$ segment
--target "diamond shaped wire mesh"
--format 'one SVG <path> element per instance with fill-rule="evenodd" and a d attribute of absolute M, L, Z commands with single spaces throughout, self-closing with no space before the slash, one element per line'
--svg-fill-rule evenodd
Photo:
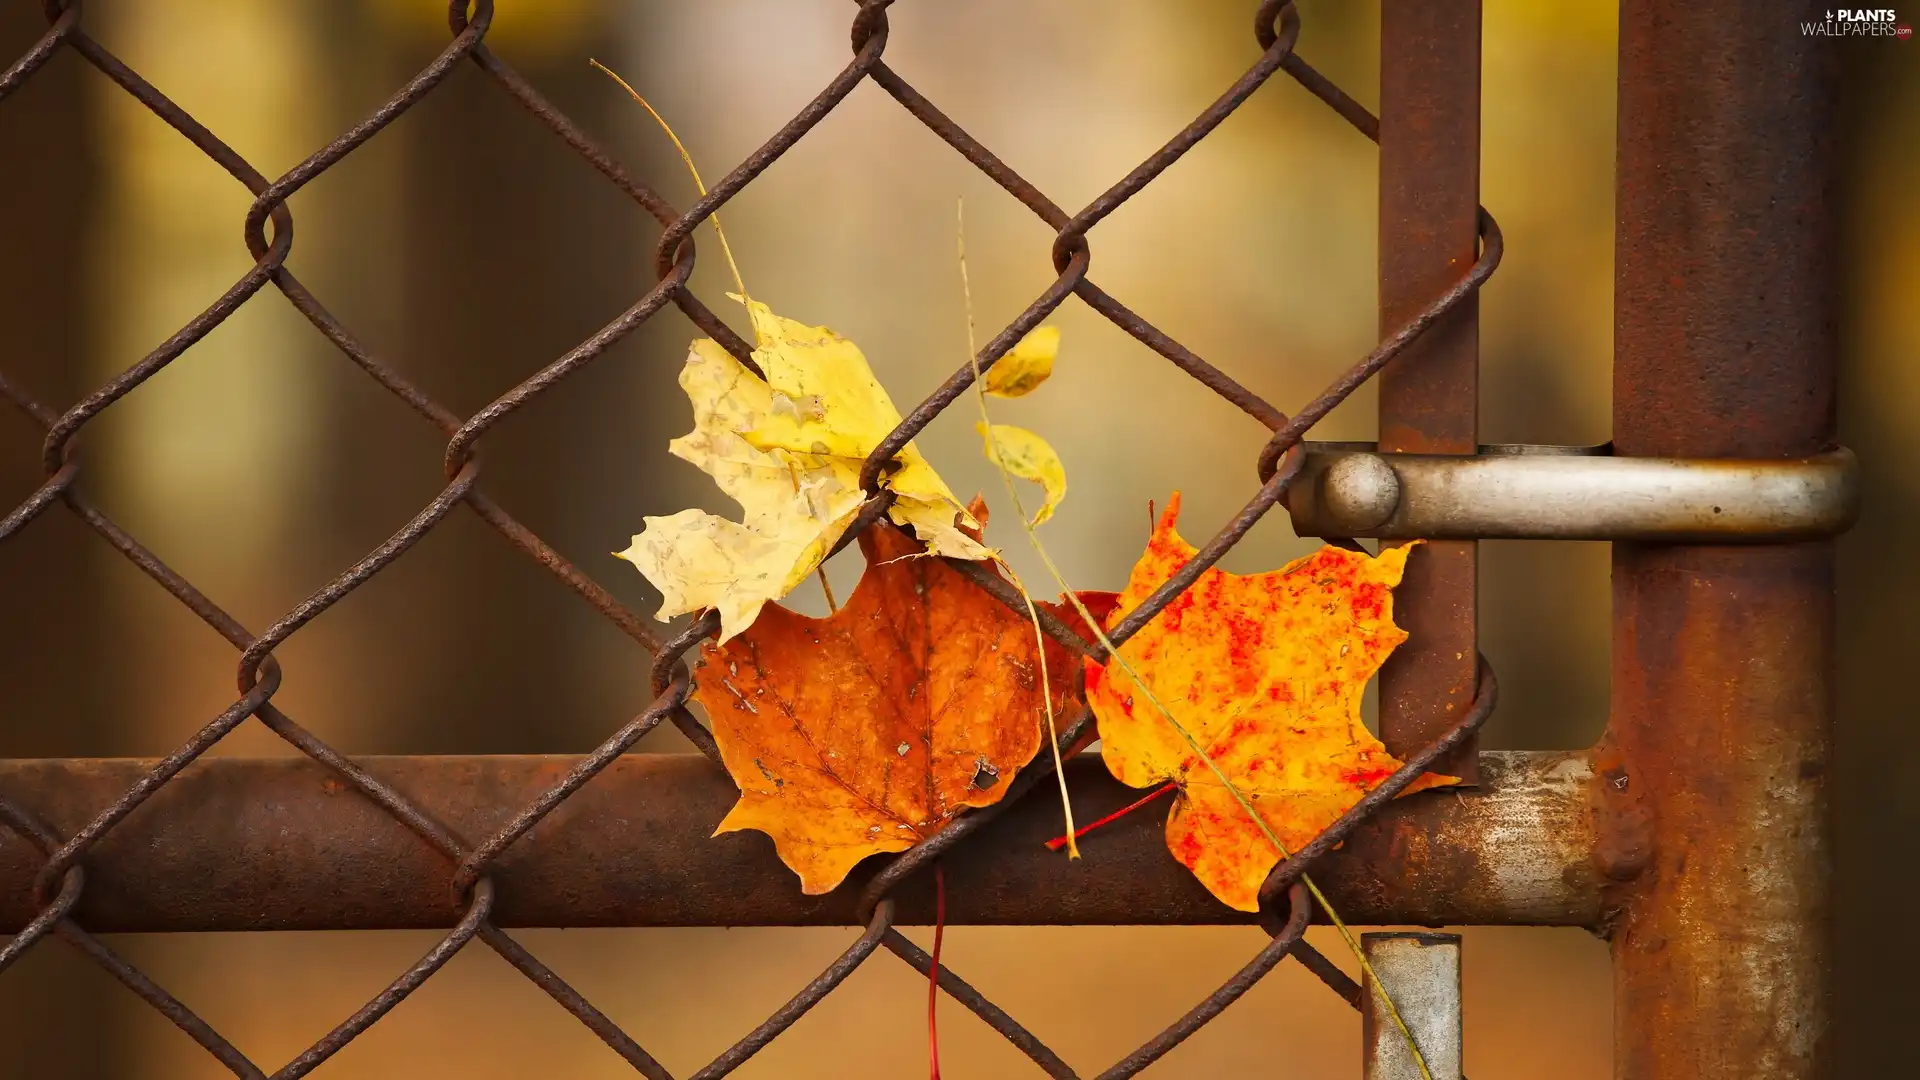
<path fill-rule="evenodd" d="M 750 347 L 688 290 L 696 256 L 691 234 L 815 128 L 854 88 L 869 80 L 1053 229 L 1054 282 L 980 349 L 976 363 L 984 371 L 1071 295 L 1272 431 L 1257 463 L 1261 486 L 1190 562 L 1108 633 L 1116 644 L 1126 641 L 1224 555 L 1282 498 L 1300 466 L 1303 434 L 1488 279 L 1501 257 L 1500 233 L 1482 210 L 1480 255 L 1453 285 L 1290 417 L 1140 317 L 1089 279 L 1091 229 L 1150 184 L 1280 72 L 1377 142 L 1378 120 L 1293 52 L 1301 24 L 1292 4 L 1266 0 L 1253 15 L 1258 58 L 1229 88 L 1161 148 L 1078 212 L 1068 213 L 1009 167 L 886 64 L 889 0 L 861 0 L 851 22 L 852 60 L 807 105 L 687 210 L 676 209 L 610 157 L 483 42 L 493 14 L 488 0 L 458 0 L 450 6 L 448 47 L 378 109 L 280 177 L 268 178 L 85 32 L 79 3 L 48 0 L 46 34 L 0 76 L 3 101 L 64 48 L 75 52 L 254 193 L 243 230 L 254 264 L 221 297 L 138 362 L 63 411 L 33 399 L 0 371 L 0 394 L 44 428 L 44 483 L 0 520 L 1 543 L 57 506 L 76 516 L 236 648 L 238 698 L 78 831 L 64 837 L 1 797 L 0 819 L 46 856 L 36 884 L 40 913 L 0 951 L 0 972 L 51 936 L 65 940 L 166 1016 L 237 1077 L 306 1075 L 362 1033 L 477 938 L 579 1019 L 644 1077 L 672 1080 L 644 1047 L 493 922 L 495 861 L 564 801 L 664 720 L 673 723 L 719 768 L 713 737 L 686 708 L 692 681 L 683 656 L 718 629 L 711 611 L 668 641 L 482 491 L 477 446 L 494 425 L 537 400 L 671 304 L 754 371 Z M 461 64 L 473 64 L 660 224 L 653 288 L 603 328 L 466 419 L 447 410 L 374 356 L 284 265 L 293 244 L 288 199 L 432 93 Z M 179 1000 L 79 925 L 72 916 L 87 886 L 87 856 L 128 814 L 251 717 L 410 829 L 451 867 L 448 886 L 465 913 L 425 955 L 308 1049 L 272 1071 L 257 1065 Z M 267 288 L 277 289 L 348 359 L 445 435 L 445 488 L 392 536 L 262 631 L 247 629 L 100 511 L 78 490 L 80 433 L 105 409 L 141 386 Z M 652 703 L 490 837 L 460 837 L 296 722 L 273 702 L 283 676 L 273 652 L 309 622 L 404 555 L 426 534 L 465 507 L 652 654 Z M 1357 1008 L 1361 989 L 1302 938 L 1313 908 L 1300 879 L 1311 865 L 1442 756 L 1467 741 L 1492 711 L 1496 685 L 1482 660 L 1477 697 L 1460 719 L 1311 843 L 1276 867 L 1261 890 L 1263 923 L 1272 940 L 1236 974 L 1179 1020 L 1097 1075 L 1105 1080 L 1134 1076 L 1200 1028 L 1291 955 Z M 1044 754 L 993 807 L 964 815 L 890 863 L 868 884 L 858 907 L 867 928 L 853 945 L 779 1009 L 692 1077 L 727 1076 L 772 1041 L 882 948 L 929 976 L 933 960 L 895 928 L 891 891 L 1051 777 Z M 885 514 L 890 498 L 877 482 L 889 460 L 971 386 L 971 363 L 944 380 L 866 460 L 860 479 L 869 497 L 843 545 Z M 937 983 L 1052 1077 L 1083 1076 L 980 992 L 942 964 Z M 973 563 L 953 567 L 1025 618 L 1027 606 L 1007 582 Z M 1067 647 L 1097 659 L 1103 654 L 1059 621 L 1043 617 L 1044 630 Z M 1084 705 L 1064 724 L 1062 746 L 1080 745 L 1093 730 Z"/>

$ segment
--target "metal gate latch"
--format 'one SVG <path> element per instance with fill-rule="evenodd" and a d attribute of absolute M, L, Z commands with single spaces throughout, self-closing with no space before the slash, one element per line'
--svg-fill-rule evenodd
<path fill-rule="evenodd" d="M 1845 447 L 1800 460 L 1688 459 L 1612 456 L 1610 446 L 1484 445 L 1475 456 L 1381 454 L 1373 443 L 1309 442 L 1302 445 L 1307 458 L 1285 497 L 1296 532 L 1303 536 L 1399 539 L 1537 539 L 1719 543 L 1770 543 L 1831 537 L 1853 524 L 1858 508 L 1857 461 Z"/>

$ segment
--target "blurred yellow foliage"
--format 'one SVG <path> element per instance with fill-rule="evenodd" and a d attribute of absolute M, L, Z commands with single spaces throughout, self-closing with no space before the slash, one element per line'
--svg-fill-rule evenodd
<path fill-rule="evenodd" d="M 582 47 L 594 28 L 605 19 L 610 6 L 598 0 L 497 0 L 486 40 L 492 46 L 511 49 L 517 58 L 550 59 Z M 444 42 L 451 39 L 446 3 L 435 0 L 359 0 L 373 24 L 399 39 Z"/>

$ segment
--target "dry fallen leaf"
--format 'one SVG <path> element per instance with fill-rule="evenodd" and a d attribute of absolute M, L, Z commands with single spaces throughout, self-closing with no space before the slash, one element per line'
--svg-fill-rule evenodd
<path fill-rule="evenodd" d="M 1392 622 L 1392 588 L 1400 582 L 1410 547 L 1391 548 L 1376 558 L 1330 546 L 1272 572 L 1241 576 L 1211 568 L 1120 650 L 1122 656 L 1291 851 L 1303 846 L 1402 765 L 1361 725 L 1360 706 L 1364 686 L 1406 634 Z M 1087 662 L 1086 688 L 1110 771 L 1128 786 L 1148 787 L 1170 779 L 1181 789 L 1166 825 L 1168 848 L 1216 897 L 1239 911 L 1257 911 L 1257 890 L 1280 855 L 1201 758 L 1117 665 L 1107 668 Z M 1176 491 L 1106 625 L 1110 628 L 1197 553 L 1174 529 L 1180 505 Z M 1409 793 L 1458 781 L 1428 773 L 1408 788 Z"/>
<path fill-rule="evenodd" d="M 985 388 L 987 393 L 1006 398 L 1020 397 L 1033 390 L 1050 376 L 1059 349 L 1060 331 L 1054 326 L 1040 326 L 1027 334 L 985 372 Z"/>
<path fill-rule="evenodd" d="M 1044 492 L 1044 501 L 1029 523 L 1036 527 L 1048 520 L 1065 497 L 1067 486 L 1063 463 L 1049 443 L 1036 433 L 1013 425 L 976 423 L 976 429 L 984 436 L 987 458 L 1012 476 L 1040 484 Z"/>
<path fill-rule="evenodd" d="M 856 473 L 865 459 L 903 419 L 856 345 L 825 327 L 811 326 L 773 314 L 765 304 L 746 300 L 758 344 L 753 354 L 772 392 L 772 411 L 744 436 L 758 449 L 806 455 L 827 455 L 850 462 Z M 897 466 L 883 481 L 897 496 L 890 514 L 895 522 L 910 527 L 932 553 L 970 560 L 986 560 L 992 553 L 964 534 L 958 525 L 972 524 L 960 502 L 910 441 L 896 456 Z"/>
<path fill-rule="evenodd" d="M 764 604 L 787 594 L 810 575 L 855 517 L 863 499 L 858 486 L 858 466 L 839 458 L 756 449 L 743 435 L 772 414 L 773 391 L 715 342 L 705 339 L 694 342 L 678 381 L 695 407 L 695 430 L 669 444 L 670 452 L 707 472 L 743 509 L 740 523 L 692 508 L 667 517 L 648 517 L 627 551 L 621 552 L 664 595 L 659 619 L 710 608 L 720 612 L 722 641 L 754 622 Z"/>
<path fill-rule="evenodd" d="M 922 548 L 900 530 L 880 522 L 859 537 L 868 568 L 844 607 L 825 619 L 808 618 L 771 604 L 744 635 L 705 648 L 694 681 L 725 763 L 742 794 L 715 833 L 754 829 L 770 835 L 782 860 L 800 876 L 804 893 L 828 893 L 860 860 L 872 854 L 904 850 L 931 834 L 963 808 L 993 804 L 1043 744 L 1043 698 L 1033 625 L 937 559 L 913 558 Z M 1064 715 L 1074 690 L 1076 666 L 1065 649 L 1048 640 L 1046 663 L 1056 713 Z M 1113 595 L 1093 593 L 1082 600 L 1103 615 Z M 1076 627 L 1078 618 L 1056 605 L 1044 605 Z"/>
<path fill-rule="evenodd" d="M 827 330 L 779 317 L 759 302 L 747 302 L 758 342 L 753 356 L 768 377 L 762 380 L 710 339 L 694 341 L 679 380 L 694 409 L 694 431 L 670 443 L 669 451 L 702 469 L 743 508 L 739 522 L 692 508 L 666 517 L 649 517 L 621 557 L 632 563 L 664 596 L 658 619 L 713 608 L 721 614 L 721 642 L 751 626 L 764 604 L 788 594 L 813 572 L 850 524 L 863 500 L 858 478 L 865 458 L 901 419 L 856 346 Z M 896 493 L 892 519 L 911 527 L 932 553 L 972 560 L 988 559 L 992 553 L 964 531 L 976 525 L 911 442 L 897 455 L 901 465 L 882 482 Z"/>

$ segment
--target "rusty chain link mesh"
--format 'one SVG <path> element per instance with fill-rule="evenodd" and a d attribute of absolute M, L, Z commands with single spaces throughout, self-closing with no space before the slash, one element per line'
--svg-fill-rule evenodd
<path fill-rule="evenodd" d="M 685 707 L 692 685 L 683 655 L 718 628 L 711 611 L 668 641 L 481 491 L 477 444 L 496 423 L 540 397 L 671 303 L 754 371 L 750 347 L 686 288 L 696 260 L 691 233 L 817 126 L 858 84 L 868 79 L 1057 231 L 1050 255 L 1058 279 L 977 354 L 984 370 L 1072 295 L 1272 430 L 1258 461 L 1258 491 L 1185 567 L 1109 632 L 1116 645 L 1128 639 L 1226 553 L 1282 496 L 1300 467 L 1303 434 L 1489 277 L 1501 257 L 1500 232 L 1482 210 L 1480 255 L 1462 278 L 1290 418 L 1135 314 L 1089 279 L 1089 231 L 1193 147 L 1281 71 L 1377 142 L 1377 119 L 1293 52 L 1300 21 L 1291 3 L 1266 0 L 1253 17 L 1260 57 L 1228 90 L 1165 145 L 1078 213 L 1065 212 L 952 121 L 884 63 L 890 0 L 862 0 L 851 24 L 852 60 L 809 104 L 686 211 L 678 211 L 608 156 L 483 43 L 492 16 L 491 0 L 455 0 L 448 12 L 452 43 L 376 111 L 276 180 L 266 177 L 82 30 L 80 0 L 45 0 L 49 31 L 0 77 L 0 100 L 19 88 L 64 47 L 75 51 L 254 193 L 243 233 L 256 264 L 214 303 L 127 370 L 62 412 L 31 399 L 0 371 L 0 394 L 44 427 L 44 483 L 0 521 L 0 542 L 62 504 L 239 650 L 237 699 L 74 835 L 63 838 L 1 797 L 0 818 L 47 856 L 36 883 L 40 913 L 0 951 L 0 972 L 50 935 L 65 939 L 167 1017 L 238 1077 L 302 1077 L 367 1029 L 477 937 L 587 1026 L 644 1077 L 672 1080 L 640 1044 L 490 920 L 496 890 L 488 870 L 501 854 L 662 720 L 670 720 L 718 767 L 713 737 Z M 603 329 L 463 421 L 371 354 L 284 266 L 294 240 L 287 199 L 427 96 L 461 63 L 473 63 L 660 223 L 655 286 Z M 86 887 L 86 855 L 115 825 L 250 716 L 335 773 L 445 857 L 463 917 L 430 951 L 316 1043 L 271 1074 L 70 917 Z M 92 505 L 74 486 L 81 469 L 76 437 L 96 416 L 167 366 L 269 285 L 281 292 L 341 353 L 447 435 L 445 489 L 389 539 L 257 635 L 246 628 Z M 453 833 L 294 721 L 272 702 L 283 676 L 273 651 L 307 623 L 398 559 L 461 505 L 470 509 L 652 653 L 653 702 L 498 832 L 477 842 Z M 1273 940 L 1239 972 L 1179 1020 L 1097 1076 L 1132 1077 L 1209 1021 L 1291 954 L 1358 1008 L 1361 988 L 1302 939 L 1312 905 L 1300 880 L 1310 864 L 1480 726 L 1493 709 L 1495 682 L 1483 659 L 1476 699 L 1462 719 L 1312 842 L 1276 867 L 1261 890 L 1262 922 Z M 692 1077 L 725 1077 L 766 1046 L 883 947 L 926 975 L 932 960 L 894 927 L 890 891 L 1040 784 L 1052 766 L 1043 754 L 994 806 L 967 814 L 892 861 L 869 884 L 858 905 L 867 929 L 842 955 L 783 1006 Z M 946 380 L 875 449 L 861 472 L 868 500 L 842 546 L 884 513 L 890 497 L 877 483 L 891 457 L 971 385 L 971 363 Z M 1081 1075 L 985 996 L 942 965 L 938 984 L 1054 1078 Z M 1028 609 L 1010 585 L 975 563 L 953 566 L 1025 617 Z M 1072 650 L 1097 657 L 1102 651 L 1043 613 L 1047 632 Z M 1061 745 L 1076 745 L 1092 731 L 1084 705 L 1067 721 Z"/>

